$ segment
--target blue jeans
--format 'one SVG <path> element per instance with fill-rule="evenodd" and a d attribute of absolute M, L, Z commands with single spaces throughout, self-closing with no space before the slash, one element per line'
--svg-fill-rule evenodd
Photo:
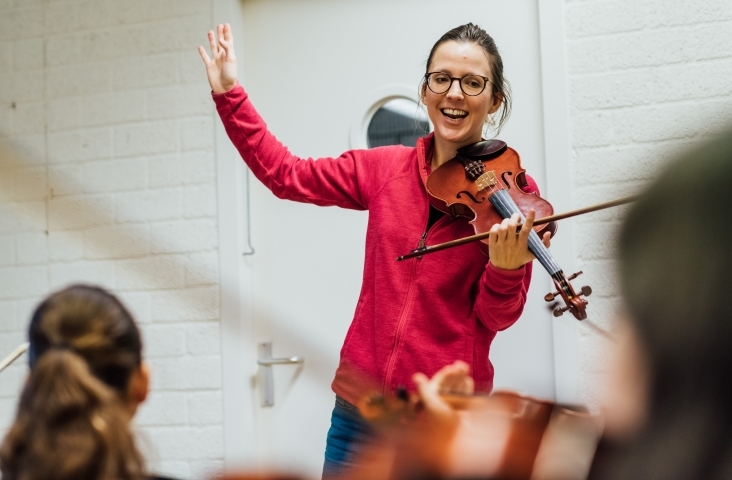
<path fill-rule="evenodd" d="M 358 451 L 360 445 L 369 440 L 373 434 L 371 425 L 363 419 L 355 406 L 337 396 L 330 427 L 327 437 L 323 475 L 324 480 L 336 478 L 354 464 L 355 455 Z"/>

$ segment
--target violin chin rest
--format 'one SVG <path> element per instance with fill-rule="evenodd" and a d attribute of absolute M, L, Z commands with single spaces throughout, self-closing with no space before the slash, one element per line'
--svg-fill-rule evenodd
<path fill-rule="evenodd" d="M 507 147 L 507 145 L 504 141 L 496 139 L 489 139 L 465 146 L 459 149 L 458 150 L 458 155 L 472 160 L 475 159 L 483 160 L 491 158 L 505 151 Z"/>

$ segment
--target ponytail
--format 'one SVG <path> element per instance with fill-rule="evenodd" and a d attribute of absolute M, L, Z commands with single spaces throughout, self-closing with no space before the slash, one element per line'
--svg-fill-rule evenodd
<path fill-rule="evenodd" d="M 48 350 L 38 359 L 31 372 L 21 396 L 15 421 L 0 447 L 0 469 L 3 480 L 71 480 L 75 479 L 104 480 L 142 480 L 144 476 L 143 460 L 135 445 L 129 426 L 129 416 L 120 400 L 119 394 L 92 374 L 86 361 L 71 349 L 54 347 Z"/>

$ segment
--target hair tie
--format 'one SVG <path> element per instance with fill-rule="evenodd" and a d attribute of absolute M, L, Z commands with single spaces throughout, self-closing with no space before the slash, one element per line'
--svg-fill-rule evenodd
<path fill-rule="evenodd" d="M 70 351 L 76 353 L 74 349 L 68 344 L 65 342 L 63 342 L 58 344 L 54 344 L 49 347 L 50 350 L 65 351 Z"/>
<path fill-rule="evenodd" d="M 33 368 L 38 361 L 39 357 L 50 350 L 65 351 L 69 351 L 74 353 L 78 353 L 68 344 L 64 342 L 57 344 L 53 344 L 42 350 L 40 356 L 32 342 L 28 349 L 28 363 L 30 368 Z"/>

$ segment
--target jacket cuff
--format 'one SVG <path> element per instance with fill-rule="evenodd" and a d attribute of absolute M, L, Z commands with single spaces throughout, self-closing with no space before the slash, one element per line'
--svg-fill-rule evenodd
<path fill-rule="evenodd" d="M 505 278 L 505 279 L 516 278 L 520 278 L 522 279 L 526 272 L 526 264 L 517 269 L 513 270 L 508 270 L 496 267 L 489 261 L 487 265 L 488 270 L 491 270 L 492 275 Z"/>
<path fill-rule="evenodd" d="M 222 106 L 233 101 L 242 100 L 247 97 L 247 95 L 242 86 L 237 82 L 232 88 L 225 92 L 220 93 L 216 93 L 211 90 L 211 95 L 218 108 L 219 107 Z"/>

